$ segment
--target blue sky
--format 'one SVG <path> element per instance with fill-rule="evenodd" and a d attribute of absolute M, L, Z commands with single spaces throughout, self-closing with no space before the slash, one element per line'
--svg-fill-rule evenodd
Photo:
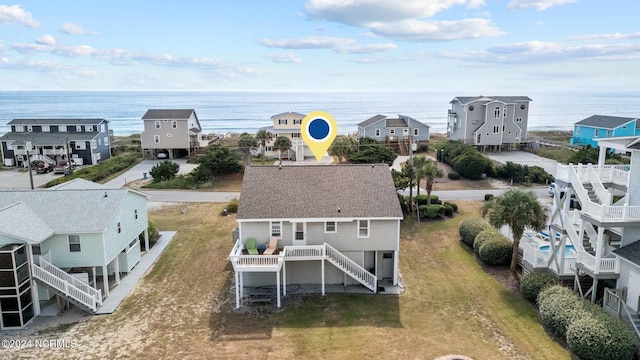
<path fill-rule="evenodd" d="M 637 19 L 640 3 L 636 0 L 501 0 L 376 0 L 166 1 L 38 1 L 0 3 L 0 90 L 64 89 L 169 89 L 202 90 L 386 90 L 451 91 L 463 94 L 525 94 L 549 91 L 637 91 L 639 82 L 640 32 Z"/>

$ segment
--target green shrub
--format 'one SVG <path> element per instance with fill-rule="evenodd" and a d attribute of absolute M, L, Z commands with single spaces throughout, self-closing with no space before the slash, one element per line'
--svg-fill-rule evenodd
<path fill-rule="evenodd" d="M 237 213 L 239 203 L 238 199 L 233 199 L 227 204 L 226 209 L 228 213 Z"/>
<path fill-rule="evenodd" d="M 472 246 L 475 252 L 478 253 L 480 248 L 484 242 L 500 237 L 501 235 L 498 230 L 491 226 L 479 232 L 476 236 Z"/>
<path fill-rule="evenodd" d="M 491 161 L 483 155 L 476 151 L 477 152 L 467 152 L 455 158 L 453 162 L 453 167 L 456 172 L 468 179 L 481 179 L 483 174 L 487 173 L 491 167 Z"/>
<path fill-rule="evenodd" d="M 81 178 L 90 181 L 97 182 L 132 166 L 141 158 L 139 153 L 126 153 L 126 154 L 115 156 L 105 160 L 95 165 L 76 170 L 74 170 L 72 174 L 55 179 L 45 184 L 45 187 L 51 187 L 76 178 Z"/>
<path fill-rule="evenodd" d="M 423 194 L 415 196 L 415 201 L 419 206 L 422 205 L 428 205 L 427 200 L 427 196 L 426 194 Z"/>
<path fill-rule="evenodd" d="M 444 210 L 444 215 L 448 217 L 452 217 L 454 213 L 454 211 L 453 207 L 449 204 L 445 204 L 444 206 L 443 204 Z"/>
<path fill-rule="evenodd" d="M 513 250 L 513 244 L 503 236 L 501 234 L 500 236 L 483 242 L 479 249 L 478 254 L 481 260 L 488 265 L 501 265 L 510 264 Z"/>
<path fill-rule="evenodd" d="M 180 166 L 176 163 L 168 160 L 165 160 L 153 166 L 149 172 L 149 173 L 153 178 L 153 182 L 158 182 L 168 180 L 174 178 L 177 174 L 179 170 Z"/>
<path fill-rule="evenodd" d="M 152 247 L 157 241 L 160 237 L 160 235 L 157 229 L 151 220 L 148 220 L 148 230 L 149 246 Z"/>
<path fill-rule="evenodd" d="M 442 204 L 446 206 L 448 205 L 452 207 L 454 212 L 457 212 L 458 211 L 458 207 L 457 204 L 450 202 L 445 202 Z"/>
<path fill-rule="evenodd" d="M 194 176 L 190 174 L 184 175 L 179 175 L 174 178 L 167 180 L 158 182 L 154 182 L 144 185 L 143 188 L 164 189 L 199 189 L 204 187 L 208 184 L 211 185 L 208 182 L 199 180 Z"/>
<path fill-rule="evenodd" d="M 536 271 L 528 274 L 523 277 L 520 284 L 520 289 L 524 297 L 532 301 L 537 301 L 538 294 L 544 289 L 549 286 L 554 285 L 558 283 L 557 279 L 550 273 L 546 271 Z"/>
<path fill-rule="evenodd" d="M 484 200 L 486 201 L 490 201 L 494 196 L 493 194 L 488 193 L 484 195 Z"/>
<path fill-rule="evenodd" d="M 576 320 L 569 324 L 566 335 L 566 341 L 572 351 L 582 359 L 587 360 L 614 359 L 632 359 L 637 346 L 637 342 L 634 336 L 624 323 L 619 320 L 598 307 L 598 309 L 594 309 L 592 314 L 587 315 Z"/>
<path fill-rule="evenodd" d="M 481 218 L 475 217 L 471 218 L 467 218 L 460 223 L 459 229 L 459 233 L 463 242 L 470 246 L 473 246 L 476 237 L 482 230 L 493 228 L 490 224 Z"/>
<path fill-rule="evenodd" d="M 448 178 L 452 180 L 458 180 L 462 177 L 456 172 L 449 172 L 447 175 Z"/>
<path fill-rule="evenodd" d="M 572 322 L 581 317 L 584 317 L 587 312 L 581 299 L 577 296 L 569 289 L 560 285 L 554 285 L 546 288 L 539 293 L 538 298 L 539 315 L 542 322 L 545 326 L 555 334 L 565 340 L 568 327 Z"/>
<path fill-rule="evenodd" d="M 442 203 L 437 195 L 432 195 L 434 194 L 430 195 L 430 204 L 437 204 L 441 205 Z"/>
<path fill-rule="evenodd" d="M 435 204 L 430 204 L 432 205 L 423 205 L 419 206 L 419 213 L 421 218 L 435 218 L 444 215 L 444 210 L 445 212 L 444 206 Z"/>

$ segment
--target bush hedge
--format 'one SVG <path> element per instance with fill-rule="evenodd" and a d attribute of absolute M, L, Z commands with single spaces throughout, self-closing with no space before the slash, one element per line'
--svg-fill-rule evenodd
<path fill-rule="evenodd" d="M 458 207 L 457 204 L 450 202 L 445 202 L 442 204 L 446 206 L 448 205 L 452 207 L 454 212 L 457 212 L 458 211 Z"/>
<path fill-rule="evenodd" d="M 505 265 L 510 264 L 513 250 L 513 244 L 503 236 L 501 234 L 500 236 L 483 242 L 479 249 L 478 253 L 481 260 L 488 265 Z"/>
<path fill-rule="evenodd" d="M 481 218 L 475 217 L 464 219 L 460 224 L 459 229 L 459 233 L 461 237 L 463 242 L 470 246 L 473 246 L 476 236 L 482 231 L 486 229 L 492 228 L 490 224 Z"/>
<path fill-rule="evenodd" d="M 502 235 L 495 228 L 491 226 L 481 231 L 477 234 L 475 238 L 472 246 L 475 252 L 479 254 L 479 250 L 483 243 L 487 241 L 498 237 Z"/>
<path fill-rule="evenodd" d="M 237 199 L 233 199 L 227 204 L 226 209 L 228 213 L 237 213 L 239 202 L 239 200 Z"/>
<path fill-rule="evenodd" d="M 435 218 L 444 215 L 445 209 L 446 208 L 442 205 L 432 204 L 428 205 L 422 205 L 418 207 L 420 216 L 422 218 Z"/>
<path fill-rule="evenodd" d="M 431 195 L 430 196 L 430 204 L 437 204 L 442 205 L 442 201 L 440 201 L 438 196 L 433 194 Z"/>
<path fill-rule="evenodd" d="M 448 217 L 449 217 L 453 216 L 454 212 L 454 211 L 453 207 L 449 204 L 445 204 L 441 206 L 445 207 L 444 208 L 444 215 Z"/>
<path fill-rule="evenodd" d="M 557 279 L 550 273 L 546 271 L 537 271 L 526 274 L 522 279 L 520 285 L 520 289 L 524 297 L 536 303 L 539 293 L 548 286 L 555 285 L 558 283 Z"/>
<path fill-rule="evenodd" d="M 452 180 L 458 180 L 462 177 L 456 172 L 449 172 L 447 175 L 448 178 Z"/>
<path fill-rule="evenodd" d="M 148 220 L 148 232 L 149 246 L 152 247 L 157 242 L 160 237 L 159 231 L 157 229 L 151 220 Z"/>
<path fill-rule="evenodd" d="M 546 288 L 540 292 L 538 298 L 539 314 L 543 324 L 549 328 L 552 332 L 563 339 L 565 339 L 568 326 L 574 321 L 585 314 L 584 304 L 578 296 L 577 296 L 569 289 L 560 285 L 554 285 Z"/>
<path fill-rule="evenodd" d="M 414 199 L 418 206 L 423 205 L 428 205 L 427 196 L 426 194 L 422 194 L 420 195 L 416 195 Z"/>

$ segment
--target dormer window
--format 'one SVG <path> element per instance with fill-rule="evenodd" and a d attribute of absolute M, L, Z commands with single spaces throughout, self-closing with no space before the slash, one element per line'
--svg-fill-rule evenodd
<path fill-rule="evenodd" d="M 501 112 L 501 108 L 499 107 L 495 107 L 494 110 L 494 119 L 500 119 Z"/>

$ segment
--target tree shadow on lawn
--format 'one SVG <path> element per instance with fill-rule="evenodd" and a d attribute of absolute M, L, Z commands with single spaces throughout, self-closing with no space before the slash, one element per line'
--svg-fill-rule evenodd
<path fill-rule="evenodd" d="M 251 305 L 244 305 L 239 309 L 235 309 L 235 289 L 230 276 L 226 285 L 214 300 L 210 323 L 213 341 L 226 341 L 260 339 L 271 339 L 273 328 L 319 328 L 363 326 L 378 327 L 401 328 L 399 308 L 399 295 L 363 294 L 342 293 L 338 294 L 289 294 L 281 297 L 281 308 L 276 307 L 275 299 L 270 303 L 258 303 Z"/>

